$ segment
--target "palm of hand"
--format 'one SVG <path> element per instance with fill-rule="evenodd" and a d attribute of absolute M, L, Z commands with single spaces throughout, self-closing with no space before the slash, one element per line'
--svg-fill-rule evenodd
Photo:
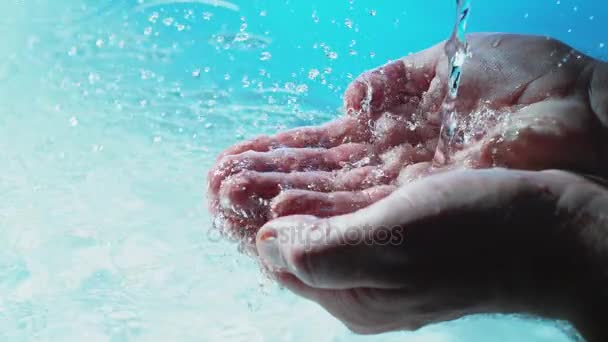
<path fill-rule="evenodd" d="M 436 149 L 440 128 L 441 105 L 446 93 L 447 63 L 441 44 L 363 75 L 350 86 L 345 95 L 345 106 L 349 115 L 323 126 L 297 129 L 269 137 L 262 137 L 234 146 L 223 153 L 209 175 L 210 200 L 212 212 L 221 217 L 229 230 L 240 235 L 254 235 L 263 224 L 277 217 L 305 214 L 321 217 L 335 216 L 356 211 L 385 197 L 400 185 L 427 174 Z M 597 119 L 590 108 L 587 87 L 591 76 L 590 59 L 558 42 L 544 38 L 501 35 L 477 35 L 470 38 L 472 56 L 465 65 L 457 107 L 458 113 L 467 113 L 461 121 L 468 132 L 466 142 L 444 168 L 463 166 L 480 168 L 498 166 L 525 169 L 561 168 L 597 174 L 600 162 L 598 142 Z"/>

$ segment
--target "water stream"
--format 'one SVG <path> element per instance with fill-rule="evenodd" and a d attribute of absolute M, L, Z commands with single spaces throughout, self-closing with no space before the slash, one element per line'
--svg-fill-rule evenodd
<path fill-rule="evenodd" d="M 434 166 L 439 167 L 449 164 L 452 157 L 455 152 L 462 143 L 464 136 L 464 131 L 460 128 L 459 114 L 456 107 L 459 87 L 462 73 L 462 68 L 466 60 L 468 52 L 468 46 L 465 35 L 471 7 L 472 0 L 456 0 L 457 6 L 457 16 L 455 25 L 451 36 L 445 46 L 445 51 L 449 61 L 449 66 L 448 93 L 442 107 L 442 124 L 440 137 L 433 162 Z"/>

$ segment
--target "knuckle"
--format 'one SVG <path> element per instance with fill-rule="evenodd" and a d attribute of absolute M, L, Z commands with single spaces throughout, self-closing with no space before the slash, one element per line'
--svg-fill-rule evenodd
<path fill-rule="evenodd" d="M 289 265 L 292 265 L 294 271 L 301 280 L 310 286 L 314 287 L 318 285 L 318 283 L 314 273 L 314 269 L 311 262 L 314 257 L 312 249 L 306 243 L 295 241 L 294 248 L 291 249 L 287 256 Z M 299 234 L 295 234 L 295 238 L 297 239 L 301 238 Z"/>
<path fill-rule="evenodd" d="M 229 177 L 225 179 L 220 188 L 219 192 L 222 197 L 227 199 L 234 203 L 238 203 L 249 196 L 251 191 L 253 187 L 253 179 L 249 176 L 247 171 L 244 171 Z"/>

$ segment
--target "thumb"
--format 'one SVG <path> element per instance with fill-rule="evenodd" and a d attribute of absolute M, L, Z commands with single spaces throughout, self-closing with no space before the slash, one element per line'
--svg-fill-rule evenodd
<path fill-rule="evenodd" d="M 501 233 L 510 234 L 511 230 L 497 231 L 499 224 L 486 225 L 484 219 L 490 214 L 513 205 L 527 206 L 526 198 L 555 198 L 573 178 L 539 172 L 512 171 L 493 169 L 476 171 L 454 171 L 432 176 L 403 187 L 388 197 L 366 208 L 351 214 L 322 219 L 310 216 L 293 216 L 281 218 L 267 223 L 257 234 L 257 247 L 263 262 L 273 271 L 291 273 L 307 285 L 315 288 L 334 289 L 344 289 L 361 287 L 384 288 L 401 288 L 410 283 L 406 277 L 416 273 L 419 268 L 439 260 L 448 266 L 461 259 L 450 259 L 462 253 L 464 259 L 486 245 L 476 243 L 484 240 L 501 242 Z M 545 211 L 554 213 L 551 208 L 538 213 L 541 217 Z M 469 230 L 470 225 L 478 228 Z"/>
<path fill-rule="evenodd" d="M 294 216 L 281 218 L 270 222 L 263 227 L 257 235 L 257 247 L 263 263 L 274 272 L 291 273 L 308 286 L 324 289 L 344 289 L 362 287 L 385 288 L 400 288 L 404 283 L 402 278 L 405 272 L 395 271 L 405 268 L 407 259 L 402 247 L 405 236 L 401 226 L 392 227 L 350 224 L 344 225 L 350 215 L 340 217 L 324 219 L 308 216 Z"/>

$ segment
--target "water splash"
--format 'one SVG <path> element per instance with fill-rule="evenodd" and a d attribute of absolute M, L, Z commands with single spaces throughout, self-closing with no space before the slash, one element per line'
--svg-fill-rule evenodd
<path fill-rule="evenodd" d="M 134 11 L 141 11 L 149 8 L 161 6 L 168 6 L 178 4 L 187 4 L 192 5 L 196 4 L 207 5 L 215 7 L 225 8 L 225 9 L 237 12 L 241 9 L 238 5 L 228 1 L 216 0 L 158 0 L 156 1 L 152 1 L 140 4 L 134 8 Z"/>
<path fill-rule="evenodd" d="M 442 112 L 442 124 L 440 137 L 433 162 L 434 166 L 442 166 L 449 163 L 456 149 L 462 144 L 463 136 L 463 131 L 459 129 L 459 114 L 456 108 L 458 93 L 462 72 L 462 68 L 466 60 L 468 52 L 468 44 L 465 36 L 472 0 L 456 0 L 457 6 L 457 16 L 455 26 L 451 36 L 445 46 L 445 51 L 449 61 L 449 68 L 448 93 L 443 105 Z"/>

